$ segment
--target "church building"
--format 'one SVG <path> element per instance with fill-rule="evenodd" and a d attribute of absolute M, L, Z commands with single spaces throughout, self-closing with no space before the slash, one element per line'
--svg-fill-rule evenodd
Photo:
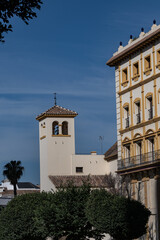
<path fill-rule="evenodd" d="M 61 184 L 71 180 L 78 183 L 76 184 L 78 185 L 88 178 L 88 175 L 90 175 L 90 180 L 93 187 L 97 187 L 104 184 L 105 180 L 105 174 L 108 174 L 117 170 L 117 155 L 113 152 L 116 148 L 116 144 L 104 155 L 99 155 L 94 151 L 87 155 L 75 153 L 75 132 L 74 119 L 78 114 L 75 112 L 65 108 L 59 106 L 55 104 L 55 105 L 35 118 L 39 121 L 39 129 L 40 151 L 40 185 L 41 191 L 48 191 L 55 188 Z"/>

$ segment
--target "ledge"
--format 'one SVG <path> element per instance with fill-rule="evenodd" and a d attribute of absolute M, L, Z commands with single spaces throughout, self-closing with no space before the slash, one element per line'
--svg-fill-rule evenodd
<path fill-rule="evenodd" d="M 160 73 L 156 73 L 158 74 L 155 74 L 151 76 L 144 80 L 137 83 L 132 86 L 128 87 L 128 88 L 118 92 L 118 93 L 120 96 L 124 94 L 125 94 L 125 93 L 137 88 L 138 87 L 143 85 L 159 77 L 160 77 Z"/>
<path fill-rule="evenodd" d="M 41 140 L 45 138 L 47 137 L 45 135 L 41 137 L 40 140 Z"/>
<path fill-rule="evenodd" d="M 138 81 L 138 80 L 140 76 L 140 74 L 136 74 L 133 78 L 132 76 L 132 80 L 135 82 Z"/>
<path fill-rule="evenodd" d="M 144 73 L 146 76 L 150 75 L 152 70 L 152 68 L 150 68 L 146 70 L 145 69 Z"/>
<path fill-rule="evenodd" d="M 156 66 L 156 69 L 157 67 L 160 71 L 160 64 L 159 62 Z"/>
<path fill-rule="evenodd" d="M 61 134 L 57 135 L 52 135 L 52 137 L 71 137 L 71 135 L 66 135 Z"/>
<path fill-rule="evenodd" d="M 146 125 L 148 125 L 152 123 L 156 122 L 160 120 L 160 117 L 156 117 L 155 119 L 155 117 L 150 120 L 143 122 L 140 123 L 129 127 L 129 128 L 119 130 L 120 134 L 122 134 L 129 131 L 142 127 Z"/>
<path fill-rule="evenodd" d="M 125 87 L 128 85 L 129 81 L 130 80 L 126 80 L 126 81 L 121 83 L 122 86 Z"/>
<path fill-rule="evenodd" d="M 160 159 L 156 160 L 152 162 L 147 162 L 140 165 L 135 165 L 131 167 L 127 167 L 122 169 L 119 169 L 115 172 L 121 175 L 125 175 L 130 173 L 131 175 L 131 173 L 142 172 L 154 169 L 158 169 L 156 168 L 160 167 L 160 160 L 158 160 Z"/>

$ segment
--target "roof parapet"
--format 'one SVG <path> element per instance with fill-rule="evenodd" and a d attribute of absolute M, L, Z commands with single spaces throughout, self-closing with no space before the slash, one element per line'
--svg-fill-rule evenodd
<path fill-rule="evenodd" d="M 155 20 L 154 20 L 150 31 L 146 33 L 144 32 L 144 28 L 141 28 L 141 32 L 138 38 L 132 39 L 131 38 L 132 35 L 130 36 L 130 40 L 129 40 L 127 45 L 125 46 L 120 45 L 117 52 L 114 53 L 112 57 L 108 60 L 106 64 L 110 66 L 115 66 L 115 62 L 119 59 L 122 59 L 122 55 L 127 55 L 125 54 L 131 52 L 131 48 L 133 53 L 133 49 L 137 48 L 138 50 L 140 46 L 140 45 L 144 45 L 144 42 L 146 42 L 150 40 L 151 38 L 155 38 L 155 34 L 156 35 L 158 36 L 160 32 L 160 25 L 157 25 Z M 137 47 L 138 45 L 138 49 Z M 120 58 L 119 57 L 120 55 Z"/>

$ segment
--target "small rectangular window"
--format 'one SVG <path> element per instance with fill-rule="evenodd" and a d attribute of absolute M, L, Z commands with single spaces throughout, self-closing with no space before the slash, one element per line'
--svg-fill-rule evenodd
<path fill-rule="evenodd" d="M 145 59 L 145 71 L 152 69 L 151 68 L 151 57 L 149 56 L 148 55 Z"/>
<path fill-rule="evenodd" d="M 83 173 L 83 167 L 76 167 L 76 173 Z"/>
<path fill-rule="evenodd" d="M 126 68 L 122 70 L 122 83 L 126 82 L 128 79 L 128 72 L 127 68 Z"/>
<path fill-rule="evenodd" d="M 148 120 L 152 119 L 153 117 L 153 107 L 152 96 L 150 96 L 147 98 L 148 104 L 147 103 L 148 107 Z"/>
<path fill-rule="evenodd" d="M 129 126 L 129 107 L 128 106 L 124 108 L 125 113 L 124 111 L 125 117 L 125 123 L 126 121 L 125 126 L 127 129 Z"/>
<path fill-rule="evenodd" d="M 133 77 L 137 76 L 139 73 L 139 66 L 138 61 L 137 63 L 133 64 Z"/>
<path fill-rule="evenodd" d="M 157 64 L 160 64 L 160 48 L 157 52 Z"/>
<path fill-rule="evenodd" d="M 135 103 L 135 109 L 136 113 L 137 123 L 138 125 L 141 121 L 140 108 L 140 102 L 139 101 Z"/>

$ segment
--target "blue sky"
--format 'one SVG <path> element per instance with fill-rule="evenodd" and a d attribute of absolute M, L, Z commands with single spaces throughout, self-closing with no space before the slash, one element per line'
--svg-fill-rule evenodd
<path fill-rule="evenodd" d="M 105 152 L 116 140 L 116 118 L 115 91 L 114 68 L 110 68 L 104 64 L 117 49 L 121 40 L 125 46 L 131 34 L 135 37 L 139 35 L 141 27 L 144 27 L 145 31 L 149 31 L 154 18 L 160 24 L 159 12 L 160 2 L 155 0 L 153 5 L 150 1 L 121 1 L 115 0 L 111 1 L 103 0 L 45 0 L 42 8 L 38 13 L 38 17 L 30 22 L 28 27 L 23 22 L 16 18 L 13 19 L 13 32 L 6 35 L 6 40 L 5 44 L 0 44 L 0 67 L 1 71 L 0 92 L 0 167 L 0 179 L 3 179 L 2 171 L 3 165 L 11 160 L 21 160 L 25 168 L 25 172 L 22 181 L 31 181 L 36 184 L 39 183 L 39 153 L 38 122 L 34 119 L 37 115 L 53 106 L 54 100 L 53 92 L 57 92 L 57 104 L 78 112 L 80 114 L 76 118 L 76 153 L 88 153 L 94 149 L 100 154 L 100 147 L 99 136 L 104 136 L 103 149 Z"/>

